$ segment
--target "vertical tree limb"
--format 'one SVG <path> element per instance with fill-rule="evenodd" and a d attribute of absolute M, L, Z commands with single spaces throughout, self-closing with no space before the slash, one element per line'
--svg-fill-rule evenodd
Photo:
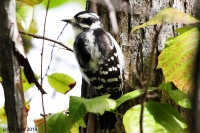
<path fill-rule="evenodd" d="M 193 74 L 194 80 L 194 90 L 192 94 L 191 100 L 192 104 L 191 117 L 192 120 L 190 121 L 192 122 L 191 127 L 191 132 L 196 132 L 196 133 L 200 132 L 200 128 L 199 126 L 200 122 L 199 115 L 200 117 L 199 103 L 200 99 L 199 101 L 200 84 L 200 62 L 199 64 L 200 56 L 200 40 L 199 43 L 198 49 L 196 55 L 196 59 L 194 67 L 194 76 Z"/>
<path fill-rule="evenodd" d="M 20 70 L 20 66 L 17 59 L 15 55 L 15 47 L 21 47 L 22 45 L 21 39 L 17 28 L 15 12 L 16 7 L 15 2 L 17 1 L 13 0 L 2 0 L 0 6 L 0 38 L 0 70 L 1 76 L 3 80 L 2 83 L 4 89 L 5 101 L 5 108 L 7 116 L 9 133 L 17 133 L 26 132 L 25 128 L 27 127 L 27 123 L 26 118 L 27 117 L 24 99 L 23 90 L 21 80 Z"/>

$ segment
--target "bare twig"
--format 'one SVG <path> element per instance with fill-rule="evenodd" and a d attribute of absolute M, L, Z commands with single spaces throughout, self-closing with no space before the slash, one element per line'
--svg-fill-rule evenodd
<path fill-rule="evenodd" d="M 42 99 L 42 106 L 44 117 L 45 132 L 46 133 L 48 133 L 48 131 L 46 119 L 45 112 L 44 103 L 44 99 L 43 95 L 41 95 Z M 43 82 L 42 75 L 43 62 L 43 58 L 44 46 L 44 38 L 43 40 L 42 44 L 41 57 L 41 87 Z M 49 7 L 50 1 L 51 0 L 48 0 L 46 13 L 45 16 L 44 26 L 43 37 L 44 37 L 46 28 L 46 20 Z"/>
<path fill-rule="evenodd" d="M 104 0 L 105 3 L 108 8 L 109 12 L 109 16 L 112 24 L 114 34 L 117 34 L 119 30 L 118 27 L 116 15 L 114 6 L 112 4 L 110 1 L 111 0 Z"/>
<path fill-rule="evenodd" d="M 53 53 L 55 45 L 55 42 L 52 47 L 53 47 L 51 52 L 51 56 L 48 67 L 47 68 L 46 72 L 43 78 L 44 80 L 44 78 L 48 73 L 50 67 L 53 57 Z M 63 32 L 68 23 L 66 23 L 66 24 L 57 38 L 57 41 Z"/>
<path fill-rule="evenodd" d="M 31 33 L 27 33 L 23 31 L 19 31 L 20 34 L 22 34 L 30 36 L 37 39 L 42 39 L 53 42 L 57 44 L 58 44 L 63 47 L 67 50 L 73 52 L 73 50 L 62 43 L 57 41 L 44 36 L 36 35 Z"/>
<path fill-rule="evenodd" d="M 154 38 L 153 43 L 151 57 L 150 61 L 150 65 L 148 77 L 147 83 L 144 89 L 144 93 L 142 101 L 141 111 L 140 116 L 140 133 L 143 133 L 143 118 L 144 108 L 147 98 L 147 94 L 149 86 L 151 82 L 152 77 L 155 66 L 155 58 L 156 48 L 158 45 L 158 40 L 159 34 L 162 28 L 162 24 L 163 25 L 162 23 Z"/>

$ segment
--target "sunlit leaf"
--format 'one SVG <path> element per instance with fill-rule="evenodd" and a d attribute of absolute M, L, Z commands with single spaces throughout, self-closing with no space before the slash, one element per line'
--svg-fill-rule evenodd
<path fill-rule="evenodd" d="M 177 89 L 178 90 L 172 90 L 172 88 L 171 83 L 164 83 L 160 85 L 159 88 L 159 89 L 164 90 L 169 94 L 170 98 L 174 100 L 176 104 L 177 104 L 182 107 L 187 108 L 191 108 L 190 95 L 188 94 L 186 94 L 181 91 Z"/>
<path fill-rule="evenodd" d="M 4 131 L 5 129 L 4 130 L 1 126 L 0 129 L 0 133 L 8 133 Z"/>
<path fill-rule="evenodd" d="M 89 112 L 101 114 L 105 112 L 115 108 L 116 107 L 116 103 L 114 100 L 107 98 L 110 96 L 108 95 L 103 95 L 105 96 L 96 97 L 91 99 L 87 99 L 79 97 L 74 96 L 70 96 L 69 110 L 69 114 L 67 115 L 63 113 L 63 112 L 47 116 L 46 119 L 47 117 L 48 132 L 52 132 L 63 133 L 71 131 L 76 132 L 78 127 L 77 126 L 87 127 L 84 121 L 83 122 L 83 118 L 87 112 Z M 34 120 L 35 124 L 38 128 L 39 132 L 37 133 L 43 133 L 44 131 L 44 122 L 43 117 L 42 119 L 38 119 Z M 64 127 L 61 129 L 62 125 Z"/>
<path fill-rule="evenodd" d="M 85 6 L 86 0 L 75 0 L 77 1 L 71 0 L 54 0 L 50 1 L 49 9 L 50 8 L 54 8 L 62 5 L 68 2 L 69 3 L 70 2 L 77 3 L 83 6 L 84 8 Z M 42 3 L 42 5 L 45 5 L 43 6 L 47 7 L 48 0 L 44 0 Z"/>
<path fill-rule="evenodd" d="M 4 105 L 1 109 L 0 107 L 0 124 L 4 124 L 2 123 L 7 124 L 7 118 L 5 110 L 5 109 Z"/>
<path fill-rule="evenodd" d="M 48 130 L 49 133 L 68 133 L 66 129 L 68 126 L 68 118 L 63 112 L 59 112 L 61 113 L 58 113 L 47 116 L 46 117 L 47 124 Z M 38 126 L 38 133 L 43 133 L 45 132 L 44 121 L 42 117 L 41 119 L 35 120 L 34 121 L 36 126 Z"/>
<path fill-rule="evenodd" d="M 42 118 L 38 118 L 40 119 L 35 119 L 34 122 L 36 127 L 38 127 L 42 125 L 44 121 L 44 119 Z"/>
<path fill-rule="evenodd" d="M 21 76 L 22 80 L 23 90 L 26 91 L 35 85 L 34 83 L 29 84 L 29 83 L 24 73 L 24 70 L 21 66 Z M 39 77 L 34 73 L 35 76 L 38 81 L 38 79 Z"/>
<path fill-rule="evenodd" d="M 29 105 L 32 99 L 29 99 L 29 100 L 25 102 L 25 103 L 26 110 L 27 114 L 30 109 L 30 105 Z"/>
<path fill-rule="evenodd" d="M 117 104 L 117 108 L 119 106 L 126 101 L 140 96 L 144 93 L 144 89 L 139 89 L 135 90 L 131 92 L 127 93 L 119 98 L 119 99 L 116 100 Z M 150 87 L 148 90 L 148 92 L 153 91 L 159 88 L 155 87 Z"/>
<path fill-rule="evenodd" d="M 58 112 L 60 113 L 53 114 L 46 116 L 46 118 L 48 130 L 49 133 L 70 133 L 68 132 L 73 133 L 79 133 L 76 131 L 80 131 L 77 129 L 79 129 L 79 125 L 76 123 L 73 125 L 69 125 L 69 117 L 65 114 L 63 113 L 65 112 Z M 44 122 L 44 118 L 39 118 L 41 119 L 35 119 L 34 122 L 36 127 L 38 127 L 38 133 L 44 133 L 45 131 Z"/>
<path fill-rule="evenodd" d="M 80 118 L 77 122 L 77 125 L 82 127 L 86 128 L 86 125 L 82 117 L 81 120 Z M 71 129 L 71 131 L 72 131 L 72 130 Z"/>
<path fill-rule="evenodd" d="M 70 133 L 79 133 L 79 125 L 77 123 L 75 124 L 74 125 L 70 131 Z"/>
<path fill-rule="evenodd" d="M 44 0 L 17 0 L 23 2 L 29 5 L 35 5 L 39 4 Z M 53 1 L 54 1 L 55 0 L 53 0 Z"/>
<path fill-rule="evenodd" d="M 176 29 L 176 33 L 177 32 L 180 34 L 184 33 L 192 29 L 193 28 L 197 28 L 198 25 L 196 24 L 192 24 L 190 25 L 184 26 L 180 28 Z"/>
<path fill-rule="evenodd" d="M 169 90 L 167 91 L 170 97 L 171 98 L 180 106 L 186 108 L 191 108 L 190 96 L 189 98 L 190 95 L 186 94 L 179 90 Z"/>
<path fill-rule="evenodd" d="M 109 111 L 115 109 L 116 105 L 116 101 L 112 99 L 108 99 L 109 95 L 105 95 L 91 99 L 89 99 L 85 102 L 86 110 L 93 113 L 98 113 L 102 115 L 105 111 Z"/>
<path fill-rule="evenodd" d="M 186 123 L 185 121 L 180 115 L 171 105 L 167 104 L 163 104 L 158 102 L 150 101 L 148 103 L 147 101 L 145 108 L 144 107 L 143 124 L 143 132 L 146 133 L 185 133 Z M 140 123 L 139 125 L 140 119 L 141 105 L 137 105 L 128 110 L 125 114 L 123 118 L 123 122 L 126 132 L 127 133 L 140 133 Z"/>
<path fill-rule="evenodd" d="M 165 77 L 166 82 L 173 82 L 176 86 L 179 89 L 185 93 L 189 93 L 192 92 L 192 83 L 193 83 L 192 79 L 193 65 L 197 47 L 198 46 L 199 36 L 199 32 L 196 27 L 176 37 L 172 40 L 170 40 L 170 46 L 164 49 L 161 53 L 158 58 L 158 64 L 157 68 L 162 68 L 163 73 Z"/>
<path fill-rule="evenodd" d="M 0 107 L 0 124 L 7 124 L 7 118 L 5 110 L 5 109 L 4 105 L 1 109 Z M 30 109 L 29 102 L 30 104 L 31 98 L 29 101 L 25 102 L 26 112 L 27 114 Z"/>
<path fill-rule="evenodd" d="M 136 29 L 143 28 L 151 25 L 160 24 L 163 22 L 179 23 L 183 24 L 187 24 L 196 23 L 200 21 L 189 14 L 183 12 L 173 8 L 167 8 L 159 12 L 151 19 L 147 22 L 139 26 L 134 27 L 132 30 L 133 33 Z"/>
<path fill-rule="evenodd" d="M 56 91 L 64 94 L 71 90 L 75 85 L 76 83 L 74 79 L 69 76 L 65 74 L 59 73 L 54 73 L 48 76 L 48 81 L 52 88 L 54 88 Z"/>
<path fill-rule="evenodd" d="M 31 24 L 31 22 L 33 18 L 33 7 L 25 3 L 18 1 L 16 1 L 16 18 L 18 26 L 19 29 L 22 30 L 28 31 L 29 28 Z"/>

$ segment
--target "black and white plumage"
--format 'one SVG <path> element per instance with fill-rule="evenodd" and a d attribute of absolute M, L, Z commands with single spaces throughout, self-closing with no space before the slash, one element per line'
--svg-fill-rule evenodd
<path fill-rule="evenodd" d="M 124 57 L 122 52 L 119 46 L 113 37 L 109 33 L 104 30 L 101 22 L 99 17 L 96 13 L 88 11 L 82 11 L 77 14 L 71 19 L 62 20 L 69 23 L 72 25 L 75 35 L 75 41 L 73 46 L 74 52 L 82 73 L 84 79 L 91 85 L 92 85 L 98 94 L 99 95 L 110 94 L 110 98 L 117 99 L 122 95 L 122 88 L 123 84 L 122 80 L 122 76 L 124 65 Z"/>
<path fill-rule="evenodd" d="M 93 86 L 97 93 L 102 95 L 105 94 L 110 94 L 111 98 L 115 99 L 121 96 L 122 92 L 121 87 L 122 89 L 122 74 L 124 66 L 124 59 L 123 54 L 119 46 L 113 37 L 109 33 L 104 30 L 101 22 L 99 17 L 96 13 L 88 11 L 84 11 L 77 14 L 71 19 L 62 20 L 69 23 L 72 25 L 75 35 L 75 40 L 73 49 L 77 60 L 84 78 L 89 84 Z"/>

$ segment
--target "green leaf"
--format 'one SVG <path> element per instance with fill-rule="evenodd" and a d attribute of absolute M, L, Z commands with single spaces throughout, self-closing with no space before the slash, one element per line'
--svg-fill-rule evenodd
<path fill-rule="evenodd" d="M 83 122 L 83 118 L 86 113 L 89 112 L 94 113 L 98 113 L 102 115 L 105 111 L 109 111 L 116 108 L 116 104 L 115 100 L 109 99 L 109 95 L 103 95 L 105 96 L 96 97 L 91 99 L 87 99 L 79 97 L 74 96 L 70 96 L 69 111 L 69 119 L 67 131 L 70 131 L 72 126 L 76 123 L 78 123 L 78 125 L 85 127 L 85 123 Z"/>
<path fill-rule="evenodd" d="M 80 122 L 81 120 L 87 112 L 84 104 L 88 99 L 83 98 L 74 96 L 70 96 L 69 109 L 69 123 L 68 123 L 71 128 L 73 124 L 74 126 L 74 124 L 79 121 Z M 66 130 L 70 131 L 70 127 L 69 129 Z"/>
<path fill-rule="evenodd" d="M 49 133 L 67 133 L 69 132 L 65 129 L 68 127 L 68 120 L 69 120 L 67 116 L 64 114 L 62 113 L 64 112 L 59 112 L 61 113 L 58 113 L 47 116 L 46 117 L 47 124 L 48 130 Z M 45 131 L 44 123 L 43 120 L 44 122 L 43 118 L 41 119 L 42 123 L 38 125 L 38 133 L 44 133 Z"/>
<path fill-rule="evenodd" d="M 157 14 L 151 19 L 147 22 L 139 26 L 134 27 L 132 30 L 133 33 L 136 29 L 143 28 L 151 25 L 160 24 L 163 22 L 179 23 L 183 24 L 187 24 L 196 23 L 200 21 L 189 14 L 183 12 L 173 8 L 167 8 L 161 11 Z"/>
<path fill-rule="evenodd" d="M 184 33 L 192 29 L 192 28 L 196 28 L 198 26 L 196 24 L 192 24 L 190 25 L 181 27 L 181 28 L 176 29 L 176 33 L 177 32 L 180 34 Z"/>
<path fill-rule="evenodd" d="M 1 109 L 0 107 L 0 124 L 7 124 L 7 118 L 5 110 L 5 109 L 4 105 Z"/>
<path fill-rule="evenodd" d="M 1 126 L 0 129 L 0 133 L 8 133 L 5 131 L 4 130 Z"/>
<path fill-rule="evenodd" d="M 54 73 L 49 76 L 48 77 L 48 81 L 52 88 L 53 88 L 58 92 L 65 94 L 69 91 L 74 87 L 76 83 L 74 79 L 69 76 L 65 74 L 59 73 Z"/>
<path fill-rule="evenodd" d="M 128 100 L 141 96 L 144 92 L 144 89 L 138 89 L 136 90 L 135 90 L 131 92 L 127 93 L 119 98 L 119 99 L 116 100 L 117 104 L 117 108 L 118 107 L 123 103 Z M 149 92 L 153 91 L 159 88 L 156 87 L 151 87 L 148 89 L 148 93 Z"/>
<path fill-rule="evenodd" d="M 74 125 L 70 131 L 70 133 L 79 133 L 79 124 L 75 123 L 77 124 L 74 124 Z"/>
<path fill-rule="evenodd" d="M 24 69 L 25 68 L 21 67 L 21 75 L 23 88 L 24 93 L 26 91 L 35 85 L 34 83 L 29 84 L 29 83 L 24 73 Z M 37 81 L 39 77 L 34 73 L 34 76 L 36 77 Z"/>
<path fill-rule="evenodd" d="M 28 31 L 32 21 L 33 17 L 33 7 L 25 3 L 18 1 L 16 1 L 16 18 L 18 26 L 19 29 L 23 30 Z"/>
<path fill-rule="evenodd" d="M 116 105 L 116 101 L 112 99 L 107 98 L 110 96 L 108 95 L 103 95 L 103 96 L 92 98 L 94 99 L 89 99 L 85 102 L 86 110 L 93 113 L 98 113 L 102 115 L 105 111 L 109 111 L 115 109 Z"/>
<path fill-rule="evenodd" d="M 29 5 L 35 5 L 39 4 L 44 0 L 17 0 L 23 2 Z M 53 1 L 54 1 L 55 0 L 53 0 Z"/>
<path fill-rule="evenodd" d="M 180 115 L 171 105 L 167 104 L 163 104 L 156 102 L 152 101 L 148 101 L 150 102 L 147 102 L 145 108 L 144 107 L 143 124 L 143 132 L 146 133 L 185 133 L 185 130 L 184 130 L 187 126 L 185 121 Z M 123 122 L 125 129 L 127 133 L 139 133 L 140 131 L 140 125 L 139 123 L 140 119 L 141 105 L 137 105 L 128 110 L 125 114 L 123 118 Z"/>
<path fill-rule="evenodd" d="M 86 128 L 86 125 L 83 119 L 84 118 L 82 118 L 78 120 L 77 123 L 79 126 Z"/>
<path fill-rule="evenodd" d="M 179 90 L 183 91 L 185 93 L 191 93 L 192 91 L 192 82 L 193 84 L 192 76 L 194 60 L 195 55 L 199 40 L 199 32 L 197 28 L 194 28 L 170 40 L 170 46 L 164 49 L 161 53 L 158 58 L 158 64 L 157 68 L 162 68 L 163 73 L 165 77 L 166 82 L 173 82 Z"/>
<path fill-rule="evenodd" d="M 71 0 L 54 0 L 50 1 L 49 9 L 50 8 L 54 8 L 62 5 L 68 2 L 74 2 L 78 3 L 83 6 L 85 6 L 86 0 L 75 0 L 77 1 Z M 47 7 L 48 0 L 44 0 L 42 3 L 43 6 Z"/>
<path fill-rule="evenodd" d="M 172 90 L 172 88 L 171 83 L 164 83 L 160 85 L 159 88 L 159 89 L 164 90 L 169 94 L 170 98 L 174 100 L 176 103 L 177 104 L 182 107 L 187 108 L 191 108 L 190 95 L 188 94 L 186 94 L 181 91 L 177 89 L 178 90 Z"/>

